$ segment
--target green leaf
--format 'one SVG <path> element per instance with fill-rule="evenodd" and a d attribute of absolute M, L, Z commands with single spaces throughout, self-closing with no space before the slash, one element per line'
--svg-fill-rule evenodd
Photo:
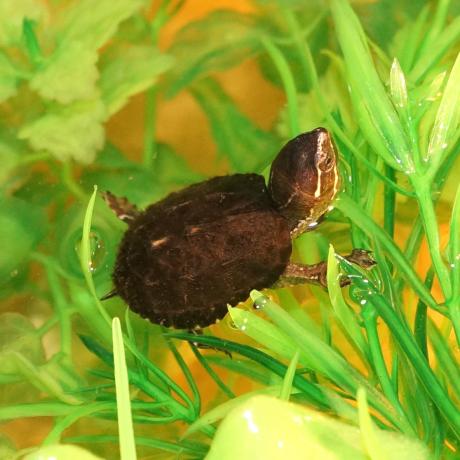
<path fill-rule="evenodd" d="M 110 367 L 113 368 L 114 364 L 114 359 L 113 354 L 103 347 L 96 341 L 92 337 L 84 335 L 79 335 L 80 339 L 88 350 L 96 356 L 103 362 Z"/>
<path fill-rule="evenodd" d="M 446 154 L 457 140 L 459 135 L 460 111 L 460 53 L 459 53 L 454 64 L 442 96 L 441 102 L 436 115 L 436 119 L 433 128 L 431 132 L 428 150 L 424 161 L 431 162 L 430 169 L 431 175 L 434 175 Z"/>
<path fill-rule="evenodd" d="M 368 236 L 374 239 L 381 244 L 383 248 L 390 257 L 393 263 L 411 286 L 411 287 L 426 304 L 435 309 L 439 308 L 436 301 L 433 297 L 400 249 L 384 230 L 372 219 L 367 215 L 355 201 L 346 194 L 342 194 L 339 199 L 335 202 L 335 207 L 362 229 Z"/>
<path fill-rule="evenodd" d="M 189 427 L 183 436 L 183 438 L 187 437 L 194 433 L 199 431 L 204 427 L 211 425 L 222 419 L 234 409 L 249 399 L 257 395 L 265 395 L 276 396 L 280 391 L 280 386 L 276 385 L 268 386 L 264 388 L 250 392 L 244 394 L 227 401 L 211 409 L 193 423 Z"/>
<path fill-rule="evenodd" d="M 30 253 L 40 241 L 46 232 L 46 217 L 44 211 L 40 208 L 29 203 L 13 197 L 0 199 L 0 241 L 3 241 L 0 260 L 0 287 L 4 287 L 22 269 L 28 260 Z"/>
<path fill-rule="evenodd" d="M 452 322 L 457 338 L 457 343 L 460 343 L 460 186 L 458 186 L 456 195 L 453 207 L 450 226 L 449 249 L 448 253 L 451 270 L 452 296 L 448 301 L 448 305 Z"/>
<path fill-rule="evenodd" d="M 71 7 L 62 11 L 61 17 L 58 18 L 56 27 L 54 31 L 57 35 L 61 43 L 81 42 L 86 46 L 90 46 L 95 50 L 101 46 L 114 34 L 120 23 L 131 16 L 147 3 L 145 0 L 100 0 L 96 2 L 92 0 L 80 0 L 73 3 Z"/>
<path fill-rule="evenodd" d="M 18 372 L 18 367 L 16 364 L 16 359 L 12 356 L 19 354 L 24 357 L 30 362 L 39 365 L 45 363 L 45 356 L 43 346 L 40 338 L 31 322 L 24 316 L 17 313 L 7 312 L 0 315 L 0 370 L 1 374 L 14 374 Z"/>
<path fill-rule="evenodd" d="M 43 116 L 23 126 L 20 130 L 18 135 L 19 139 L 26 139 L 34 150 L 46 150 L 61 161 L 67 161 L 73 159 L 81 163 L 88 164 L 93 161 L 98 150 L 102 148 L 104 141 L 104 129 L 102 123 L 106 118 L 106 112 L 102 103 L 98 100 L 77 102 L 67 106 L 63 106 L 48 110 Z"/>
<path fill-rule="evenodd" d="M 17 90 L 17 72 L 8 58 L 4 53 L 0 52 L 0 104 L 16 94 Z"/>
<path fill-rule="evenodd" d="M 17 165 L 20 159 L 20 150 L 19 145 L 18 147 L 19 142 L 11 142 L 8 138 L 3 131 L 0 136 L 0 163 L 2 166 L 0 169 L 0 188 L 12 178 L 12 174 L 11 174 Z"/>
<path fill-rule="evenodd" d="M 46 3 L 34 0 L 2 0 L 0 3 L 0 45 L 6 46 L 11 45 L 16 45 L 20 43 L 22 37 L 23 27 L 23 20 L 26 18 L 30 20 L 39 20 L 47 16 L 47 12 Z"/>
<path fill-rule="evenodd" d="M 234 172 L 249 172 L 260 171 L 268 164 L 278 151 L 279 142 L 274 135 L 259 128 L 247 117 L 240 111 L 215 80 L 206 79 L 193 86 L 193 94 L 203 109 L 210 122 L 212 132 L 220 154 L 224 155 L 228 158 Z"/>
<path fill-rule="evenodd" d="M 409 75 L 411 81 L 418 82 L 432 69 L 437 69 L 436 63 L 448 52 L 457 45 L 460 37 L 460 17 L 457 16 L 440 34 L 435 40 L 431 41 L 417 61 Z"/>
<path fill-rule="evenodd" d="M 264 310 L 283 335 L 289 338 L 300 351 L 300 363 L 309 365 L 313 370 L 318 372 L 348 393 L 354 394 L 361 385 L 369 392 L 373 407 L 379 410 L 390 421 L 397 426 L 403 427 L 403 423 L 389 406 L 384 396 L 371 386 L 369 382 L 336 350 L 320 339 L 304 329 L 286 312 L 278 305 L 254 289 L 250 295 L 256 306 Z"/>
<path fill-rule="evenodd" d="M 64 105 L 79 99 L 89 99 L 94 98 L 97 94 L 96 82 L 99 76 L 98 70 L 96 64 L 98 57 L 97 51 L 94 47 L 90 47 L 80 42 L 76 41 L 61 44 L 48 59 L 44 61 L 30 81 L 30 87 L 36 91 L 45 99 L 55 100 Z"/>
<path fill-rule="evenodd" d="M 284 378 L 282 386 L 280 392 L 279 397 L 281 400 L 288 401 L 292 392 L 292 386 L 294 375 L 295 375 L 299 358 L 299 349 L 297 349 L 291 360 Z"/>
<path fill-rule="evenodd" d="M 366 365 L 370 361 L 369 354 L 369 347 L 362 333 L 362 329 L 358 323 L 356 317 L 353 313 L 350 306 L 346 302 L 343 296 L 342 289 L 339 283 L 340 275 L 339 277 L 338 266 L 333 247 L 331 244 L 329 252 L 327 268 L 327 282 L 330 300 L 336 316 L 345 335 L 348 337 L 349 341 L 358 352 L 360 357 Z"/>
<path fill-rule="evenodd" d="M 105 54 L 102 60 L 101 67 L 101 77 L 99 82 L 102 93 L 102 98 L 107 108 L 108 116 L 118 111 L 121 107 L 125 105 L 130 97 L 149 88 L 157 79 L 159 75 L 163 73 L 171 67 L 173 62 L 171 57 L 163 54 L 153 47 L 137 45 L 137 46 L 122 47 Z"/>
<path fill-rule="evenodd" d="M 113 345 L 114 367 L 115 382 L 116 388 L 118 426 L 119 430 L 120 456 L 122 460 L 133 460 L 137 459 L 132 418 L 128 374 L 125 357 L 123 337 L 119 318 L 115 317 L 112 322 Z"/>
<path fill-rule="evenodd" d="M 360 126 L 368 141 L 375 151 L 391 166 L 395 169 L 409 173 L 414 170 L 409 144 L 396 112 L 379 77 L 371 56 L 367 43 L 367 39 L 356 15 L 346 0 L 332 0 L 332 12 L 339 42 L 344 56 L 353 104 L 356 112 L 360 118 Z"/>
<path fill-rule="evenodd" d="M 456 350 L 451 344 L 449 338 L 444 335 L 437 327 L 434 322 L 430 320 L 428 323 L 428 332 L 433 351 L 440 371 L 445 375 L 446 379 L 457 399 L 460 399 L 460 368 L 458 360 L 458 356 L 455 355 Z"/>
<path fill-rule="evenodd" d="M 405 108 L 407 105 L 407 100 L 408 100 L 406 84 L 405 77 L 400 65 L 397 59 L 395 58 L 392 65 L 390 73 L 390 89 L 392 98 L 395 105 L 399 108 Z"/>
<path fill-rule="evenodd" d="M 192 23 L 183 28 L 178 34 L 173 45 L 169 51 L 176 59 L 176 65 L 168 76 L 169 85 L 167 95 L 172 96 L 196 80 L 218 70 L 225 70 L 249 58 L 262 48 L 259 41 L 259 33 L 252 16 L 236 12 L 223 10 L 210 13 L 205 18 Z"/>
<path fill-rule="evenodd" d="M 284 377 L 287 371 L 287 366 L 263 352 L 252 347 L 227 340 L 223 340 L 212 336 L 198 336 L 190 334 L 180 333 L 169 333 L 168 336 L 201 344 L 233 353 L 237 353 L 258 363 L 280 377 Z M 328 407 L 325 397 L 321 389 L 319 391 L 319 386 L 296 374 L 293 379 L 293 387 L 301 391 L 308 400 L 317 407 L 323 408 Z"/>

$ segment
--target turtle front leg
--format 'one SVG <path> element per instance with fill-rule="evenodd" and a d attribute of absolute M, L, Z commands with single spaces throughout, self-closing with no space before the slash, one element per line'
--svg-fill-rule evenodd
<path fill-rule="evenodd" d="M 311 265 L 306 265 L 293 263 L 289 263 L 279 280 L 274 285 L 275 288 L 307 283 L 320 285 L 327 288 L 327 262 L 325 261 Z M 369 269 L 376 264 L 375 260 L 372 257 L 370 252 L 362 249 L 354 249 L 351 254 L 344 256 L 345 259 L 365 269 Z M 350 284 L 350 279 L 346 277 L 342 277 L 340 280 L 340 286 L 342 287 Z"/>
<path fill-rule="evenodd" d="M 127 223 L 129 223 L 137 217 L 140 213 L 137 207 L 129 202 L 125 197 L 118 197 L 108 191 L 101 193 L 103 198 L 107 204 L 112 210 L 119 219 Z"/>

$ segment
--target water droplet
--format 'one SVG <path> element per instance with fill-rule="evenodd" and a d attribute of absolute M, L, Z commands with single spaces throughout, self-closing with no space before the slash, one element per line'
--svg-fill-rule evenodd
<path fill-rule="evenodd" d="M 104 241 L 98 232 L 93 230 L 89 233 L 90 251 L 90 258 L 89 269 L 93 274 L 102 267 L 107 255 L 107 253 Z M 80 248 L 80 241 L 77 241 L 75 245 L 75 250 L 78 255 Z"/>
<path fill-rule="evenodd" d="M 262 296 L 258 298 L 257 299 L 253 304 L 253 308 L 257 310 L 263 309 L 266 305 L 268 300 L 266 297 Z"/>

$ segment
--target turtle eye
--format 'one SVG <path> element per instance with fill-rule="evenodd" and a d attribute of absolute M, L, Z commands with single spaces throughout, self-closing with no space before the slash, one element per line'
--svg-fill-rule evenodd
<path fill-rule="evenodd" d="M 333 166 L 335 162 L 333 158 L 329 156 L 322 161 L 320 161 L 318 165 L 321 170 L 325 171 L 329 171 Z"/>

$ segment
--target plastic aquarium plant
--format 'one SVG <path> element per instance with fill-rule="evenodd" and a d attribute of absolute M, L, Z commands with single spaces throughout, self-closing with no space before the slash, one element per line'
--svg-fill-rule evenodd
<path fill-rule="evenodd" d="M 254 429 L 265 439 L 287 444 L 279 453 L 309 450 L 317 456 L 353 453 L 354 458 L 457 458 L 460 440 L 460 262 L 460 195 L 457 181 L 460 128 L 460 11 L 454 2 L 390 2 L 350 6 L 346 0 L 323 2 L 253 2 L 247 13 L 217 10 L 182 28 L 169 46 L 159 46 L 163 31 L 179 17 L 190 2 L 98 1 L 4 1 L 0 3 L 0 183 L 1 299 L 0 344 L 1 458 L 46 455 L 89 457 L 133 459 L 163 451 L 175 458 L 219 458 L 252 443 Z M 136 317 L 117 299 L 102 303 L 98 299 L 111 289 L 110 275 L 117 244 L 123 230 L 93 190 L 110 190 L 142 206 L 201 178 L 169 145 L 159 143 L 155 135 L 156 114 L 162 98 L 172 98 L 187 91 L 204 111 L 219 157 L 225 159 L 228 172 L 263 171 L 286 139 L 317 126 L 325 126 L 332 132 L 341 154 L 343 190 L 325 224 L 296 241 L 296 258 L 307 263 L 328 258 L 328 292 L 311 287 L 251 293 L 252 302 L 229 310 L 228 322 L 197 337 L 180 331 L 163 330 Z M 286 102 L 273 129 L 265 131 L 243 113 L 215 76 L 251 58 L 266 79 L 285 93 Z M 145 124 L 143 157 L 134 162 L 106 139 L 104 125 L 136 95 L 145 92 Z M 367 274 L 335 255 L 354 246 L 372 249 L 378 266 Z M 339 289 L 338 272 L 347 273 L 354 280 L 348 291 Z M 22 421 L 28 427 L 26 439 L 13 439 Z M 280 425 L 298 421 L 297 431 L 283 432 Z M 260 449 L 261 458 L 276 457 L 276 450 Z M 196 342 L 213 348 L 197 349 Z"/>

